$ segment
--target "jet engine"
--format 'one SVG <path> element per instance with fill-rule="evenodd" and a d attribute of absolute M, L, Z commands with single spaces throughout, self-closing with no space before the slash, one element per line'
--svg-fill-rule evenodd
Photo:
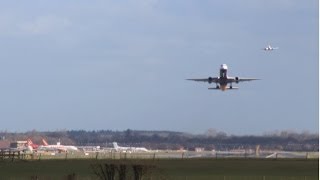
<path fill-rule="evenodd" d="M 210 83 L 211 84 L 213 80 L 213 78 L 211 77 L 208 78 L 208 83 Z"/>
<path fill-rule="evenodd" d="M 235 77 L 235 82 L 238 83 L 239 83 L 239 77 Z"/>

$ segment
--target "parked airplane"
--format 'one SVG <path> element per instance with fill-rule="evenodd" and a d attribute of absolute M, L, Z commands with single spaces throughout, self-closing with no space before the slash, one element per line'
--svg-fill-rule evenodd
<path fill-rule="evenodd" d="M 116 151 L 125 152 L 149 152 L 149 150 L 148 150 L 144 147 L 125 147 L 117 146 L 119 145 L 115 142 L 113 142 L 113 146 Z"/>
<path fill-rule="evenodd" d="M 49 145 L 43 138 L 42 141 L 44 145 L 39 146 L 38 149 L 38 150 L 49 151 L 67 152 L 70 151 L 78 151 L 78 148 L 74 146 L 61 145 L 58 141 L 56 145 Z"/>
<path fill-rule="evenodd" d="M 222 64 L 220 70 L 220 76 L 218 77 L 212 77 L 201 79 L 186 79 L 189 80 L 197 81 L 208 82 L 209 84 L 214 83 L 216 83 L 216 87 L 211 88 L 207 88 L 211 90 L 216 90 L 220 89 L 220 90 L 224 91 L 227 89 L 238 89 L 238 87 L 234 87 L 233 88 L 232 83 L 237 83 L 245 81 L 259 80 L 255 78 L 248 78 L 232 77 L 228 77 L 227 72 L 228 68 L 226 64 Z M 230 82 L 230 86 L 228 88 L 228 85 Z"/>
<path fill-rule="evenodd" d="M 280 49 L 277 47 L 273 47 L 270 45 L 268 45 L 268 46 L 262 49 L 262 50 L 269 51 Z"/>

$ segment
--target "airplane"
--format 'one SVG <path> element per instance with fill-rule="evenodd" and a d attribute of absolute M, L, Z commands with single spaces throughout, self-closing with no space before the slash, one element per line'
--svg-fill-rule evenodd
<path fill-rule="evenodd" d="M 56 145 L 49 145 L 43 138 L 42 141 L 44 145 L 40 145 L 38 148 L 38 150 L 51 151 L 65 152 L 72 151 L 78 151 L 78 148 L 74 146 L 61 145 L 58 141 Z"/>
<path fill-rule="evenodd" d="M 262 49 L 262 50 L 269 51 L 280 49 L 277 47 L 273 47 L 270 45 L 268 45 L 268 46 Z"/>
<path fill-rule="evenodd" d="M 210 90 L 220 90 L 224 91 L 228 89 L 232 90 L 233 89 L 238 89 L 238 87 L 234 87 L 233 88 L 232 83 L 237 83 L 245 81 L 259 80 L 260 79 L 252 78 L 247 78 L 233 77 L 229 77 L 227 74 L 227 72 L 228 68 L 226 64 L 222 64 L 220 68 L 220 76 L 218 77 L 212 77 L 200 79 L 185 79 L 188 80 L 197 81 L 208 82 L 209 84 L 214 83 L 216 83 L 216 87 L 207 88 Z M 230 85 L 228 88 L 228 84 L 230 83 Z"/>
<path fill-rule="evenodd" d="M 113 146 L 116 151 L 125 152 L 149 152 L 149 150 L 144 147 L 124 147 L 118 146 L 117 142 L 113 142 Z"/>

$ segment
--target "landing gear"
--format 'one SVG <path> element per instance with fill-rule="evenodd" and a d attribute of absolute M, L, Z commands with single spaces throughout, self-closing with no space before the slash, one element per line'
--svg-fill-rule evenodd
<path fill-rule="evenodd" d="M 216 85 L 216 89 L 220 89 L 220 87 L 217 83 Z"/>
<path fill-rule="evenodd" d="M 229 88 L 232 89 L 233 87 L 232 88 L 232 84 L 231 82 Z"/>

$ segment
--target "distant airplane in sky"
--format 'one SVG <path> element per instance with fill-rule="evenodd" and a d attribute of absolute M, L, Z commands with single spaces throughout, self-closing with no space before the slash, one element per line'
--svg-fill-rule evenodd
<path fill-rule="evenodd" d="M 280 49 L 277 47 L 273 47 L 270 45 L 268 45 L 268 46 L 262 49 L 262 50 L 269 51 Z"/>
<path fill-rule="evenodd" d="M 212 88 L 208 88 L 208 89 L 213 90 L 220 90 L 224 91 L 228 89 L 238 89 L 238 87 L 234 87 L 233 88 L 232 83 L 237 83 L 245 81 L 259 80 L 260 79 L 252 78 L 248 78 L 232 77 L 228 77 L 227 72 L 228 68 L 226 64 L 222 64 L 220 70 L 220 76 L 218 77 L 212 77 L 201 79 L 186 79 L 189 80 L 197 81 L 208 82 L 209 84 L 214 83 L 216 83 L 216 87 Z M 230 84 L 229 88 L 228 85 L 228 84 Z"/>
<path fill-rule="evenodd" d="M 42 141 L 44 145 L 40 145 L 38 148 L 38 150 L 51 151 L 65 152 L 70 151 L 78 151 L 78 148 L 74 146 L 61 145 L 59 141 L 56 145 L 49 145 L 43 138 Z"/>
<path fill-rule="evenodd" d="M 148 150 L 144 147 L 124 147 L 118 146 L 117 142 L 113 142 L 113 146 L 116 151 L 123 152 L 149 152 L 149 150 Z"/>

